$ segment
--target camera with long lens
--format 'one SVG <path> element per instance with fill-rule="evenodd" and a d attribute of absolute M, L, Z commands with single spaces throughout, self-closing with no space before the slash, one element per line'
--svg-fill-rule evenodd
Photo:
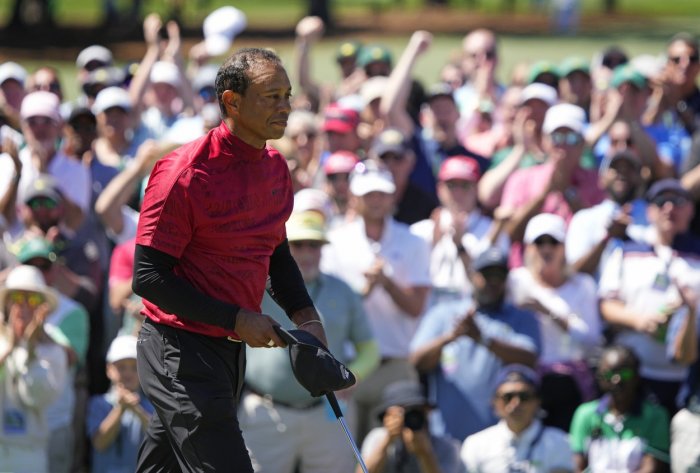
<path fill-rule="evenodd" d="M 414 431 L 420 430 L 425 426 L 426 422 L 426 418 L 425 414 L 422 410 L 416 409 L 409 409 L 404 414 L 404 426 Z"/>

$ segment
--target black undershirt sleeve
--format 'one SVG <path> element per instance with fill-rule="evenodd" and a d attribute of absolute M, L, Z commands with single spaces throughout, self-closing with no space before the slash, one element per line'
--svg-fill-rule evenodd
<path fill-rule="evenodd" d="M 288 241 L 285 239 L 282 243 L 275 248 L 270 260 L 269 275 L 267 283 L 267 290 L 269 294 L 273 299 L 285 312 L 290 319 L 295 312 L 302 309 L 313 306 L 313 302 L 310 297 L 306 288 L 300 271 L 290 252 Z"/>
<path fill-rule="evenodd" d="M 230 330 L 235 329 L 236 315 L 241 307 L 218 300 L 199 291 L 183 278 L 175 274 L 173 270 L 178 261 L 175 257 L 147 246 L 136 245 L 133 282 L 132 287 L 136 294 L 155 304 L 165 311 L 186 319 L 220 327 Z"/>

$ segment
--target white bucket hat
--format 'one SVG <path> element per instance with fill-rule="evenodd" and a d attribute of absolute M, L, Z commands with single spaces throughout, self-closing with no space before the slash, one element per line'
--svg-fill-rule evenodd
<path fill-rule="evenodd" d="M 29 265 L 20 265 L 11 270 L 8 275 L 4 286 L 0 288 L 0 305 L 4 310 L 6 297 L 9 292 L 16 290 L 29 291 L 38 293 L 44 296 L 52 311 L 55 310 L 58 304 L 58 296 L 55 290 L 47 285 L 39 269 Z"/>

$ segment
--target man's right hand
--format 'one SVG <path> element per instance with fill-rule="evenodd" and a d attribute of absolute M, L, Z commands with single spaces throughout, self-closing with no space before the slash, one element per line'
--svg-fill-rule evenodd
<path fill-rule="evenodd" d="M 241 308 L 236 317 L 236 323 L 234 329 L 243 342 L 254 348 L 259 347 L 271 348 L 272 347 L 286 347 L 286 343 L 279 336 L 274 330 L 274 326 L 279 325 L 274 319 L 267 315 L 254 312 Z"/>

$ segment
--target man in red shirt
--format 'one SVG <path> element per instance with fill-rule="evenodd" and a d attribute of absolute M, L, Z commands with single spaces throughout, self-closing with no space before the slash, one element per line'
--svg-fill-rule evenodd
<path fill-rule="evenodd" d="M 282 137 L 290 110 L 291 84 L 279 58 L 268 50 L 250 48 L 237 51 L 221 67 L 216 78 L 216 91 L 224 122 L 203 137 L 172 152 L 157 163 L 151 175 L 142 206 L 135 249 L 134 291 L 143 297 L 146 319 L 139 335 L 138 368 L 144 392 L 156 409 L 139 453 L 137 472 L 171 471 L 202 472 L 224 471 L 253 472 L 235 413 L 245 371 L 245 342 L 252 347 L 286 346 L 274 330 L 275 320 L 259 311 L 269 275 L 269 291 L 297 327 L 305 329 L 326 343 L 325 332 L 288 247 L 284 225 L 293 207 L 292 184 L 285 159 L 265 141 Z"/>

